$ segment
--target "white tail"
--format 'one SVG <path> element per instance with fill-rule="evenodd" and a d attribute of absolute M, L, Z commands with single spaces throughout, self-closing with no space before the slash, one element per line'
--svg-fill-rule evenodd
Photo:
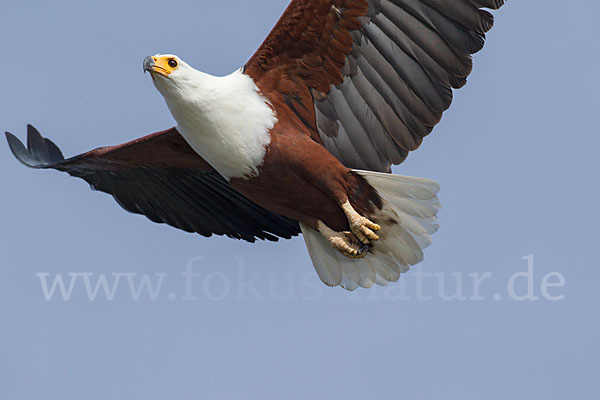
<path fill-rule="evenodd" d="M 436 182 L 428 179 L 365 171 L 355 170 L 354 172 L 364 177 L 371 186 L 376 189 L 383 201 L 383 208 L 372 215 L 366 216 L 382 227 L 378 234 L 381 238 L 375 242 L 364 259 L 350 259 L 335 250 L 320 233 L 301 223 L 301 229 L 312 261 L 321 281 L 330 286 L 341 286 L 349 291 L 360 287 L 369 288 L 375 284 L 384 285 L 398 280 L 401 273 L 408 271 L 410 265 L 415 265 L 423 260 L 423 249 L 431 244 L 431 236 L 439 228 L 436 215 L 441 206 L 437 197 L 439 186 Z"/>

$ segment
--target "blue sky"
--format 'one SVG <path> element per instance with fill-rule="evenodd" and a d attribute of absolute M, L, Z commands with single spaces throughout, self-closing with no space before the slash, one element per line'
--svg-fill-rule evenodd
<path fill-rule="evenodd" d="M 442 184 L 440 226 L 423 264 L 411 270 L 396 286 L 352 293 L 323 286 L 312 268 L 302 239 L 253 245 L 217 237 L 208 239 L 171 229 L 125 212 L 107 195 L 91 192 L 86 183 L 53 171 L 32 171 L 16 163 L 5 144 L 0 144 L 0 169 L 2 224 L 0 228 L 0 397 L 8 399 L 57 398 L 70 399 L 311 398 L 412 398 L 417 399 L 596 398 L 600 393 L 596 382 L 599 352 L 597 231 L 598 165 L 598 45 L 595 21 L 600 5 L 580 0 L 565 2 L 512 1 L 500 11 L 485 50 L 475 57 L 475 71 L 434 133 L 395 173 L 433 178 Z M 175 53 L 203 72 L 224 75 L 240 67 L 254 52 L 286 6 L 287 0 L 207 2 L 193 1 L 121 1 L 83 2 L 57 0 L 52 2 L 14 2 L 4 5 L 0 20 L 3 54 L 0 70 L 0 120 L 2 128 L 24 138 L 26 123 L 33 123 L 69 156 L 103 145 L 120 143 L 174 125 L 162 99 L 142 70 L 143 57 L 157 53 Z M 57 276 L 75 284 L 67 300 L 57 288 L 48 301 L 42 283 L 52 284 Z M 116 288 L 111 301 L 101 288 L 92 301 L 85 287 L 86 278 L 93 289 L 102 275 Z M 155 290 L 155 298 L 144 288 L 135 296 L 145 274 Z M 536 300 L 515 300 L 527 293 L 529 281 Z M 474 279 L 481 279 L 480 294 L 474 293 Z M 461 299 L 449 299 L 461 286 Z M 187 270 L 200 276 L 183 277 Z"/>

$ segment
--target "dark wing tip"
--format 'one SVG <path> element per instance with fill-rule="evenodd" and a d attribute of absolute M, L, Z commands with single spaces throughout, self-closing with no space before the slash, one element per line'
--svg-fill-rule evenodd
<path fill-rule="evenodd" d="M 35 127 L 27 125 L 27 147 L 14 135 L 8 132 L 5 133 L 11 151 L 17 160 L 28 167 L 35 168 L 45 168 L 50 167 L 64 160 L 64 156 L 58 147 L 50 140 L 43 137 Z"/>
<path fill-rule="evenodd" d="M 44 165 L 38 160 L 28 151 L 20 140 L 14 135 L 6 131 L 6 137 L 11 151 L 14 156 L 17 160 L 23 164 L 28 167 L 35 168 L 40 168 Z"/>

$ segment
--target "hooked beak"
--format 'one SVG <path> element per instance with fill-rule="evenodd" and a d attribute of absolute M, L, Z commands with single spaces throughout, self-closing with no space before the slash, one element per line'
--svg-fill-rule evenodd
<path fill-rule="evenodd" d="M 149 56 L 144 59 L 143 66 L 144 72 L 156 73 L 166 77 L 168 76 L 168 72 L 163 68 L 160 66 L 156 64 L 156 57 Z"/>

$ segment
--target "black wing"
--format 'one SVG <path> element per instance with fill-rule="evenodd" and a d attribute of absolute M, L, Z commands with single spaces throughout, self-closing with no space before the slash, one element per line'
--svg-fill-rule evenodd
<path fill-rule="evenodd" d="M 280 238 L 290 238 L 300 232 L 298 222 L 264 209 L 251 201 L 238 192 L 208 164 L 190 148 L 175 128 L 153 134 L 121 145 L 96 149 L 69 159 L 64 159 L 62 152 L 51 140 L 42 137 L 34 127 L 28 126 L 27 148 L 13 135 L 7 132 L 6 136 L 12 153 L 20 162 L 29 167 L 43 169 L 55 169 L 83 179 L 94 189 L 110 194 L 127 211 L 145 216 L 155 223 L 164 223 L 185 231 L 197 233 L 207 237 L 216 234 L 253 242 L 257 239 L 276 241 Z"/>

